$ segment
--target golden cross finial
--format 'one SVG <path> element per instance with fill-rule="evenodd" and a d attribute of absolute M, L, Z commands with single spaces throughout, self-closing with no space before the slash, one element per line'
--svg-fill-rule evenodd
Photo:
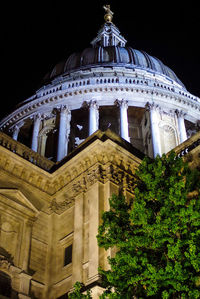
<path fill-rule="evenodd" d="M 108 22 L 112 22 L 113 17 L 114 13 L 111 11 L 110 6 L 111 5 L 106 5 L 102 7 L 105 9 L 106 13 L 104 17 L 105 21 Z"/>

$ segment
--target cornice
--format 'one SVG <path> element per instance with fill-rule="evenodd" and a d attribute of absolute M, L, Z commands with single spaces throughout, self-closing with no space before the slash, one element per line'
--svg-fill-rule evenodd
<path fill-rule="evenodd" d="M 90 97 L 91 94 L 92 97 L 99 96 L 98 94 L 107 93 L 112 94 L 116 98 L 120 97 L 119 93 L 123 93 L 123 98 L 125 98 L 124 94 L 127 94 L 127 97 L 131 92 L 134 96 L 135 93 L 141 95 L 143 94 L 150 97 L 154 96 L 158 103 L 164 99 L 170 100 L 171 105 L 178 105 L 186 109 L 190 108 L 195 111 L 200 111 L 200 100 L 196 98 L 189 93 L 185 91 L 178 90 L 171 88 L 165 84 L 159 84 L 160 86 L 155 86 L 145 83 L 145 80 L 138 82 L 140 83 L 126 84 L 118 84 L 114 83 L 104 84 L 90 84 L 90 86 L 84 87 L 82 86 L 70 88 L 63 90 L 55 91 L 54 93 L 42 96 L 33 100 L 30 102 L 26 103 L 1 121 L 0 126 L 3 129 L 7 127 L 11 127 L 15 124 L 27 118 L 33 117 L 34 114 L 39 112 L 44 113 L 52 113 L 53 108 L 57 108 L 58 105 L 62 105 L 74 98 L 74 103 L 77 107 L 77 102 L 75 99 L 76 97 L 85 96 Z M 73 110 L 73 105 L 70 101 L 69 109 Z M 141 100 L 141 107 L 145 105 L 146 97 L 143 104 Z M 134 104 L 134 97 L 132 103 L 129 102 L 131 106 Z M 82 103 L 78 104 L 81 108 Z M 101 100 L 98 104 L 101 106 Z"/>
<path fill-rule="evenodd" d="M 17 188 L 20 186 L 28 190 L 29 190 L 31 185 L 32 190 L 36 190 L 42 194 L 43 194 L 43 201 L 47 200 L 52 191 L 51 184 L 51 174 L 45 170 L 40 168 L 31 161 L 27 160 L 26 157 L 23 157 L 10 150 L 6 148 L 1 145 L 0 148 L 0 164 L 1 176 L 6 178 L 4 187 L 11 186 L 13 188 Z"/>
<path fill-rule="evenodd" d="M 141 161 L 140 159 L 132 155 L 124 149 L 116 145 L 110 140 L 104 142 L 97 140 L 83 152 L 79 154 L 70 161 L 62 166 L 58 171 L 54 173 L 54 178 L 51 183 L 57 191 L 53 194 L 52 201 L 49 207 L 49 212 L 55 212 L 59 214 L 63 213 L 66 210 L 74 205 L 74 201 L 77 195 L 87 192 L 93 184 L 97 182 L 104 184 L 109 181 L 130 193 L 133 194 L 135 185 L 135 172 Z"/>
<path fill-rule="evenodd" d="M 79 191 L 89 187 L 93 179 L 98 180 L 104 183 L 109 179 L 112 179 L 119 184 L 121 180 L 121 172 L 129 184 L 131 184 L 131 178 L 141 160 L 137 156 L 130 152 L 128 148 L 133 148 L 130 144 L 125 142 L 121 138 L 116 136 L 116 141 L 110 139 L 109 135 L 114 133 L 109 133 L 105 139 L 105 134 L 98 130 L 97 133 L 92 136 L 83 144 L 76 151 L 75 155 L 67 156 L 61 163 L 57 163 L 55 169 L 50 173 L 29 162 L 15 153 L 10 151 L 0 145 L 1 156 L 0 154 L 0 166 L 2 173 L 8 173 L 12 182 L 12 178 L 19 185 L 27 186 L 29 185 L 43 192 L 48 196 L 57 197 L 64 193 L 68 194 L 68 200 L 75 196 Z M 119 142 L 124 142 L 126 147 L 122 144 Z M 72 196 L 69 195 L 71 191 Z M 135 153 L 137 154 L 137 149 Z"/>
<path fill-rule="evenodd" d="M 133 194 L 135 185 L 135 172 L 141 162 L 142 156 L 140 157 L 138 151 L 132 147 L 129 143 L 110 131 L 106 132 L 97 131 L 78 147 L 75 152 L 68 156 L 59 163 L 54 164 L 55 166 L 50 173 L 29 162 L 28 161 L 5 148 L 0 145 L 0 166 L 2 174 L 7 173 L 13 182 L 15 182 L 19 188 L 20 185 L 29 190 L 30 186 L 35 187 L 31 190 L 40 190 L 43 194 L 43 201 L 47 200 L 44 208 L 47 213 L 62 213 L 74 205 L 74 200 L 78 194 L 87 192 L 93 184 L 97 182 L 104 184 L 109 181 L 130 193 Z M 199 145 L 199 133 L 175 149 L 178 154 L 185 155 L 189 157 L 188 152 L 193 153 Z"/>

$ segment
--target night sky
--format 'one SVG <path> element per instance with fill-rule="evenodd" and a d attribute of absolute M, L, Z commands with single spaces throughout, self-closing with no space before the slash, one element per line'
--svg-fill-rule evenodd
<path fill-rule="evenodd" d="M 102 0 L 84 1 L 44 1 L 35 1 L 17 2 L 6 1 L 1 12 L 1 42 L 2 58 L 1 65 L 2 69 L 1 88 L 2 95 L 1 99 L 2 107 L 0 114 L 1 118 L 14 109 L 15 105 L 33 94 L 40 85 L 41 80 L 48 71 L 52 69 L 55 64 L 75 52 L 90 46 L 90 42 L 97 34 L 104 22 L 104 15 L 103 4 L 110 4 L 114 15 L 113 22 L 119 29 L 121 33 L 128 41 L 127 45 L 139 50 L 144 50 L 149 54 L 156 57 L 173 70 L 189 91 L 200 98 L 200 22 L 198 1 L 193 4 L 186 1 L 177 2 L 173 1 L 147 1 L 106 1 Z"/>

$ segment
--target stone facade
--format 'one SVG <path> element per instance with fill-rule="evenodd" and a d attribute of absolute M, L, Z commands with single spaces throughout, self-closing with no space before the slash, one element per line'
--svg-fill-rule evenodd
<path fill-rule="evenodd" d="M 98 248 L 96 236 L 101 219 L 101 212 L 109 209 L 108 198 L 114 193 L 123 192 L 127 198 L 133 197 L 135 171 L 145 155 L 154 156 L 166 153 L 175 148 L 177 154 L 186 157 L 192 167 L 199 167 L 200 133 L 197 133 L 200 114 L 200 99 L 190 94 L 173 72 L 160 61 L 144 52 L 126 46 L 126 41 L 107 15 L 105 23 L 92 43 L 93 48 L 86 49 L 80 54 L 73 54 L 65 61 L 57 66 L 46 76 L 44 84 L 34 95 L 18 105 L 15 111 L 0 121 L 0 294 L 7 298 L 31 298 L 46 299 L 67 298 L 67 293 L 71 291 L 74 283 L 79 280 L 92 290 L 93 298 L 97 298 L 102 291 L 99 282 L 98 267 L 108 268 L 107 256 L 115 253 Z"/>
<path fill-rule="evenodd" d="M 93 298 L 97 298 L 101 289 L 99 285 L 98 265 L 108 269 L 107 255 L 113 253 L 107 252 L 97 246 L 96 236 L 101 219 L 101 213 L 109 208 L 108 199 L 112 194 L 121 191 L 129 198 L 133 195 L 134 183 L 134 174 L 143 157 L 142 153 L 137 150 L 124 140 L 109 130 L 105 133 L 98 131 L 89 137 L 76 150 L 73 154 L 69 155 L 60 163 L 53 163 L 45 169 L 40 166 L 45 166 L 46 158 L 41 157 L 42 161 L 37 166 L 34 160 L 26 159 L 15 151 L 13 146 L 16 142 L 9 137 L 1 133 L 1 138 L 0 155 L 0 268 L 0 274 L 5 273 L 10 277 L 12 289 L 18 294 L 19 298 L 47 298 L 56 299 L 69 292 L 76 281 L 80 281 L 93 290 Z M 178 155 L 183 155 L 190 161 L 191 167 L 199 167 L 200 135 L 199 132 L 175 149 Z M 65 258 L 66 249 L 72 245 L 72 258 L 66 265 Z M 33 152 L 27 148 L 26 157 Z M 24 150 L 25 146 L 18 143 L 18 147 Z"/>
<path fill-rule="evenodd" d="M 0 265 L 0 271 L 4 272 L 11 277 L 12 288 L 19 293 L 19 298 L 57 298 L 70 290 L 77 280 L 82 281 L 87 285 L 94 285 L 94 290 L 99 289 L 93 284 L 99 281 L 98 270 L 99 264 L 107 268 L 106 252 L 98 248 L 96 237 L 102 211 L 108 209 L 108 199 L 113 192 L 117 193 L 121 188 L 128 196 L 132 195 L 134 184 L 134 173 L 140 162 L 143 155 L 132 147 L 125 141 L 111 132 L 104 133 L 97 131 L 82 144 L 75 152 L 60 163 L 52 163 L 51 168 L 45 170 L 38 166 L 32 161 L 25 159 L 16 152 L 11 145 L 16 143 L 10 138 L 2 134 L 2 139 L 6 138 L 5 143 L 1 142 L 0 151 L 0 211 L 0 246 L 11 256 L 9 261 L 2 255 Z M 72 262 L 67 265 L 64 264 L 65 250 L 72 244 Z M 25 146 L 18 143 L 18 147 L 22 146 L 23 150 Z"/>

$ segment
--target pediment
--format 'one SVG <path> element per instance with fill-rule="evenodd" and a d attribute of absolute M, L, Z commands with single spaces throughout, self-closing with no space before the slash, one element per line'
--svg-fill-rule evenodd
<path fill-rule="evenodd" d="M 38 214 L 38 210 L 37 209 L 28 199 L 20 190 L 16 189 L 0 189 L 0 205 L 5 205 L 11 208 L 12 209 L 18 210 L 18 211 L 33 217 L 37 215 Z"/>

